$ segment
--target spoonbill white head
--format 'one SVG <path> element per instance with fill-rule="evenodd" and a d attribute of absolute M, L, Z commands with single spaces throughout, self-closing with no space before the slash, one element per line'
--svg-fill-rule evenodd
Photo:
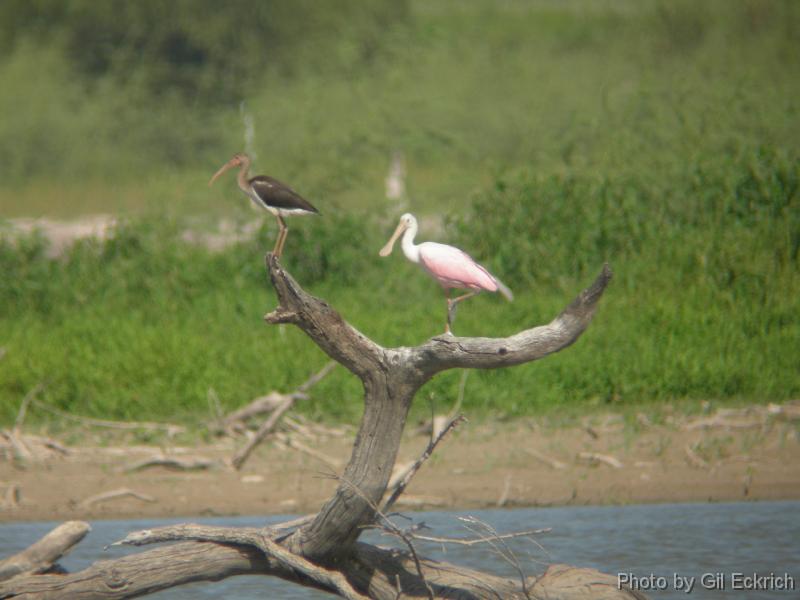
<path fill-rule="evenodd" d="M 418 226 L 416 218 L 411 213 L 406 213 L 401 216 L 396 229 L 384 247 L 379 251 L 379 255 L 383 257 L 390 255 L 397 240 L 406 230 L 412 228 L 416 230 Z"/>

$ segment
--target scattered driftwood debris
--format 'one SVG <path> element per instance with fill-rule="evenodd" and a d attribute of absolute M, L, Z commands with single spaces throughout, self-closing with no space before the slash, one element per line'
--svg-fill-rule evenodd
<path fill-rule="evenodd" d="M 690 445 L 685 445 L 685 453 L 688 464 L 696 468 L 701 469 L 709 469 L 709 463 L 704 459 L 698 455 L 694 447 Z"/>
<path fill-rule="evenodd" d="M 610 455 L 591 452 L 580 452 L 578 455 L 578 460 L 586 463 L 593 464 L 601 463 L 616 469 L 623 468 L 623 463 L 618 459 Z"/>
<path fill-rule="evenodd" d="M 556 459 L 550 457 L 532 448 L 523 448 L 524 452 L 546 465 L 555 470 L 562 470 L 567 468 L 566 464 Z"/>
<path fill-rule="evenodd" d="M 325 377 L 336 365 L 336 361 L 331 361 L 290 394 L 285 394 L 275 391 L 255 399 L 246 406 L 233 412 L 210 425 L 211 431 L 219 434 L 224 433 L 229 435 L 242 434 L 250 434 L 246 444 L 234 453 L 230 461 L 231 467 L 240 470 L 255 448 L 271 435 L 285 448 L 291 448 L 314 457 L 332 468 L 337 469 L 341 467 L 341 463 L 316 451 L 293 437 L 293 433 L 315 441 L 320 433 L 330 435 L 344 435 L 344 430 L 337 430 L 333 428 L 307 424 L 299 415 L 291 419 L 285 416 L 298 400 L 308 399 L 308 390 Z M 253 435 L 249 432 L 248 421 L 255 417 L 269 413 L 268 417 L 258 428 Z M 284 427 L 284 432 L 277 431 L 280 424 Z"/>
<path fill-rule="evenodd" d="M 88 508 L 96 504 L 129 497 L 145 502 L 152 503 L 156 502 L 155 498 L 149 495 L 137 492 L 128 488 L 119 488 L 91 496 L 81 501 L 80 506 Z"/>
<path fill-rule="evenodd" d="M 29 406 L 35 402 L 35 397 L 45 388 L 40 382 L 25 395 L 22 401 L 12 428 L 0 430 L 0 456 L 12 462 L 17 466 L 23 468 L 28 462 L 48 459 L 55 455 L 60 456 L 68 456 L 71 451 L 60 443 L 48 437 L 26 434 L 22 430 Z"/>
<path fill-rule="evenodd" d="M 2 496 L 0 499 L 0 510 L 13 510 L 19 507 L 21 499 L 21 487 L 15 483 L 11 483 L 4 485 L 0 485 L 0 490 L 2 490 Z"/>
<path fill-rule="evenodd" d="M 749 429 L 764 428 L 776 421 L 793 422 L 800 421 L 800 400 L 794 400 L 781 405 L 772 403 L 765 406 L 749 406 L 741 409 L 727 408 L 720 408 L 711 416 L 697 418 L 687 421 L 682 428 L 687 431 L 712 429 L 716 428 L 733 429 Z"/>
<path fill-rule="evenodd" d="M 169 423 L 149 422 L 134 422 L 118 421 L 98 419 L 76 415 L 62 411 L 43 402 L 35 400 L 31 403 L 40 409 L 67 420 L 75 422 L 85 426 L 105 428 L 130 431 L 147 431 L 162 432 L 171 438 L 187 430 L 184 426 Z"/>
<path fill-rule="evenodd" d="M 507 503 L 509 499 L 511 488 L 511 483 L 512 479 L 511 475 L 506 475 L 503 488 L 501 493 L 496 503 L 496 507 L 500 508 L 504 507 Z"/>
<path fill-rule="evenodd" d="M 154 467 L 163 467 L 168 469 L 185 471 L 200 470 L 206 470 L 212 467 L 216 464 L 213 460 L 203 457 L 180 457 L 160 455 L 156 455 L 135 462 L 123 468 L 122 471 L 127 472 L 135 472 Z"/>
<path fill-rule="evenodd" d="M 0 561 L 0 581 L 4 581 L 20 575 L 46 573 L 53 569 L 59 559 L 67 553 L 70 549 L 84 538 L 91 528 L 87 523 L 80 521 L 68 521 L 58 526 L 25 550 Z"/>

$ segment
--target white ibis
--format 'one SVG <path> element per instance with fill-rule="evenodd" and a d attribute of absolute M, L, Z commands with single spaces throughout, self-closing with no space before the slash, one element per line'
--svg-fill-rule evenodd
<path fill-rule="evenodd" d="M 387 257 L 392 251 L 396 240 L 403 234 L 401 245 L 403 252 L 410 261 L 419 264 L 438 281 L 445 291 L 448 309 L 445 333 L 451 333 L 450 327 L 453 320 L 457 303 L 475 295 L 481 291 L 500 292 L 507 300 L 512 301 L 513 297 L 511 290 L 463 251 L 452 246 L 434 242 L 426 242 L 414 245 L 414 239 L 418 231 L 418 222 L 412 214 L 403 214 L 395 231 L 384 247 L 379 252 L 380 256 Z M 450 291 L 454 288 L 472 290 L 453 299 L 450 298 Z"/>
<path fill-rule="evenodd" d="M 260 175 L 248 179 L 248 172 L 251 162 L 249 156 L 243 153 L 237 153 L 215 173 L 209 182 L 209 186 L 226 171 L 235 167 L 240 167 L 237 180 L 239 186 L 255 205 L 266 210 L 275 216 L 280 229 L 273 252 L 277 258 L 281 256 L 288 230 L 283 217 L 291 215 L 299 215 L 320 214 L 315 207 L 287 185 L 271 177 Z"/>

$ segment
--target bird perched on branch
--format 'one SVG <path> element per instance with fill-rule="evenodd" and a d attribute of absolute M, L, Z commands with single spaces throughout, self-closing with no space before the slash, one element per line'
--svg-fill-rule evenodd
<path fill-rule="evenodd" d="M 450 334 L 456 307 L 458 303 L 483 291 L 495 292 L 499 291 L 507 300 L 512 301 L 513 297 L 511 290 L 463 251 L 452 246 L 434 242 L 426 242 L 414 245 L 414 239 L 418 231 L 418 222 L 412 214 L 403 214 L 395 231 L 384 247 L 379 252 L 380 256 L 385 257 L 391 254 L 396 241 L 402 235 L 401 247 L 406 257 L 412 262 L 419 264 L 438 281 L 445 291 L 447 302 L 447 320 L 444 332 Z M 472 290 L 467 293 L 452 299 L 449 291 L 454 288 Z"/>
<path fill-rule="evenodd" d="M 282 253 L 288 231 L 284 217 L 292 215 L 299 215 L 320 214 L 315 207 L 287 185 L 271 177 L 260 175 L 248 179 L 248 173 L 251 163 L 249 156 L 243 153 L 237 153 L 215 173 L 209 182 L 209 186 L 226 171 L 235 167 L 240 167 L 237 180 L 239 186 L 255 205 L 268 211 L 276 217 L 279 227 L 279 232 L 273 252 L 276 257 L 280 257 Z"/>

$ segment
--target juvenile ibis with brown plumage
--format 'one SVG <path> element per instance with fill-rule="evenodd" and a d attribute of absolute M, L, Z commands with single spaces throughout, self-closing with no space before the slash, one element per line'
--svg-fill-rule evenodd
<path fill-rule="evenodd" d="M 282 253 L 288 231 L 284 216 L 320 214 L 318 210 L 309 202 L 287 185 L 271 177 L 260 175 L 248 179 L 248 173 L 251 163 L 249 156 L 243 153 L 237 153 L 215 173 L 209 182 L 209 186 L 226 171 L 235 167 L 240 167 L 237 179 L 239 187 L 251 200 L 255 205 L 268 211 L 276 217 L 279 227 L 279 232 L 273 252 L 276 257 L 280 257 Z"/>
<path fill-rule="evenodd" d="M 507 300 L 512 301 L 513 297 L 511 290 L 463 251 L 452 246 L 434 242 L 414 243 L 414 239 L 418 231 L 418 222 L 412 214 L 403 214 L 395 231 L 384 247 L 379 252 L 380 256 L 387 257 L 392 251 L 395 243 L 402 234 L 401 248 L 408 260 L 421 265 L 428 273 L 436 279 L 445 291 L 447 302 L 447 321 L 445 327 L 445 333 L 450 335 L 456 307 L 458 303 L 483 291 L 500 292 Z M 450 298 L 450 289 L 468 289 L 472 291 L 455 298 Z"/>

